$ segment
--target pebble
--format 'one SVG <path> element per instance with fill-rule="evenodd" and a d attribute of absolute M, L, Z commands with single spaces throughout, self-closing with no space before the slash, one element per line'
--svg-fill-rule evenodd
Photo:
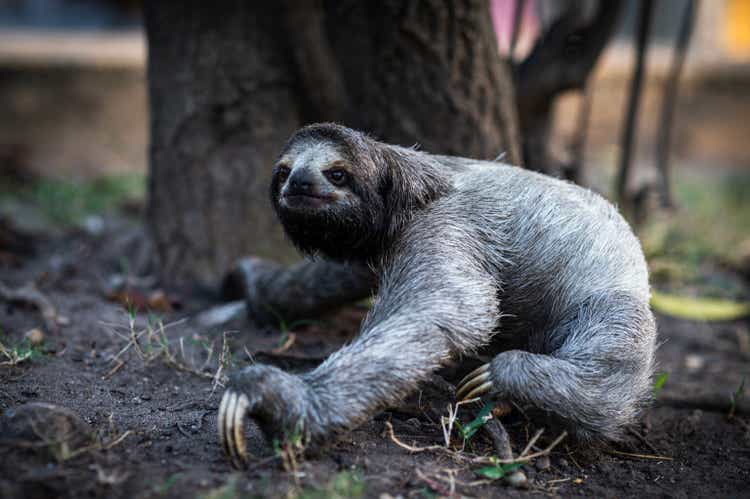
<path fill-rule="evenodd" d="M 73 450 L 87 447 L 95 441 L 94 433 L 90 426 L 73 411 L 64 407 L 46 403 L 33 402 L 6 409 L 0 416 L 0 445 L 17 446 L 21 448 L 33 449 L 41 453 L 48 453 L 57 460 L 65 460 Z"/>
<path fill-rule="evenodd" d="M 688 354 L 685 358 L 684 362 L 687 369 L 692 371 L 699 370 L 704 366 L 705 360 L 701 356 L 693 354 Z"/>
<path fill-rule="evenodd" d="M 24 336 L 29 342 L 33 346 L 37 346 L 41 345 L 44 341 L 45 337 L 44 333 L 39 328 L 35 328 L 25 332 Z"/>
<path fill-rule="evenodd" d="M 528 488 L 529 486 L 528 480 L 526 476 L 523 471 L 517 470 L 510 474 L 505 477 L 505 481 L 513 487 L 518 488 Z"/>
<path fill-rule="evenodd" d="M 83 230 L 89 235 L 95 237 L 100 235 L 103 233 L 105 226 L 104 220 L 101 216 L 97 215 L 91 215 L 86 217 L 83 221 L 82 226 Z"/>

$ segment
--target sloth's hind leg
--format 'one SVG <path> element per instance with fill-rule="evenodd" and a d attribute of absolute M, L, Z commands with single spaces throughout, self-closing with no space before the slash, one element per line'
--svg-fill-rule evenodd
<path fill-rule="evenodd" d="M 549 354 L 515 350 L 500 353 L 489 363 L 472 372 L 460 384 L 457 392 L 458 398 L 470 398 L 489 393 L 501 399 L 532 405 L 555 414 L 573 423 L 579 437 L 586 439 L 619 439 L 626 426 L 634 421 L 649 393 L 656 333 L 654 320 L 647 304 L 626 293 L 612 293 L 591 298 L 575 308 L 565 319 L 546 333 L 546 342 L 550 347 Z"/>

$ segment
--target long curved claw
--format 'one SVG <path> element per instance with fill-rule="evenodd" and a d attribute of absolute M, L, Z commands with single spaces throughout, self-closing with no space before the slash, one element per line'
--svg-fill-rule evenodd
<path fill-rule="evenodd" d="M 244 418 L 248 409 L 249 401 L 246 395 L 242 394 L 238 394 L 230 389 L 225 392 L 220 403 L 217 421 L 219 436 L 223 448 L 233 467 L 237 469 L 243 469 L 247 467 L 247 456 L 246 445 L 244 435 Z"/>
<path fill-rule="evenodd" d="M 218 410 L 217 421 L 217 427 L 219 439 L 220 442 L 225 454 L 229 457 L 230 455 L 227 439 L 225 435 L 225 422 L 227 411 L 227 407 L 232 394 L 231 390 L 227 390 L 222 397 Z"/>
<path fill-rule="evenodd" d="M 489 364 L 484 364 L 470 373 L 462 379 L 457 388 L 456 394 L 456 398 L 462 401 L 467 400 L 486 393 L 490 391 L 492 387 L 492 382 L 488 381 L 491 374 L 489 370 L 490 368 Z"/>
<path fill-rule="evenodd" d="M 249 400 L 245 394 L 241 394 L 238 400 L 234 415 L 233 427 L 234 431 L 235 450 L 241 461 L 240 467 L 243 468 L 247 467 L 248 459 L 244 428 L 244 423 L 249 404 Z"/>
<path fill-rule="evenodd" d="M 479 397 L 485 394 L 490 392 L 493 386 L 493 383 L 488 381 L 475 388 L 463 397 L 461 400 L 470 400 L 473 398 Z"/>

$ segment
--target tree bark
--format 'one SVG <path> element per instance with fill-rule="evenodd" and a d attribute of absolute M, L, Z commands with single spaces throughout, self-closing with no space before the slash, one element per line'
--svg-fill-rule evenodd
<path fill-rule="evenodd" d="M 320 1 L 246 2 L 238 0 L 145 3 L 149 53 L 148 69 L 151 122 L 149 223 L 161 259 L 162 277 L 167 284 L 195 282 L 212 287 L 238 257 L 250 254 L 289 260 L 294 252 L 284 240 L 266 194 L 274 158 L 291 132 L 305 124 L 318 121 L 337 121 L 368 132 L 385 141 L 406 145 L 418 144 L 427 151 L 489 159 L 505 151 L 507 161 L 519 164 L 521 159 L 512 77 L 506 63 L 499 58 L 487 1 Z"/>

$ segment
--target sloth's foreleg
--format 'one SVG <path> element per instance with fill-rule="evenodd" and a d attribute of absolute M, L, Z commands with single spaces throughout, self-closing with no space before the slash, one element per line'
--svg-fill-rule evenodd
<path fill-rule="evenodd" d="M 289 267 L 285 267 L 273 262 L 255 257 L 249 257 L 240 260 L 228 274 L 223 285 L 223 295 L 229 299 L 241 298 L 245 300 L 249 318 L 259 324 L 269 324 L 305 318 L 312 318 L 343 305 L 371 296 L 376 287 L 376 277 L 373 271 L 364 265 L 358 264 L 344 264 L 320 259 L 303 261 Z"/>
<path fill-rule="evenodd" d="M 532 405 L 551 412 L 573 423 L 575 432 L 584 439 L 619 439 L 627 425 L 633 422 L 649 394 L 656 334 L 655 323 L 647 303 L 625 293 L 609 293 L 592 298 L 575 307 L 568 316 L 555 327 L 545 333 L 546 341 L 550 348 L 547 355 L 516 350 L 500 353 L 489 363 L 473 371 L 458 386 L 457 397 L 467 399 L 486 394 L 491 394 L 501 399 Z"/>
<path fill-rule="evenodd" d="M 481 264 L 451 247 L 451 243 L 438 234 L 440 245 L 403 252 L 409 257 L 391 261 L 380 282 L 380 294 L 357 339 L 332 355 L 316 369 L 302 376 L 296 376 L 268 366 L 253 365 L 232 375 L 220 409 L 219 432 L 226 451 L 238 467 L 246 460 L 242 427 L 245 414 L 255 417 L 266 433 L 276 434 L 300 427 L 312 441 L 321 441 L 335 433 L 355 427 L 378 411 L 398 403 L 454 354 L 476 349 L 489 341 L 497 320 L 497 294 L 494 282 Z"/>

